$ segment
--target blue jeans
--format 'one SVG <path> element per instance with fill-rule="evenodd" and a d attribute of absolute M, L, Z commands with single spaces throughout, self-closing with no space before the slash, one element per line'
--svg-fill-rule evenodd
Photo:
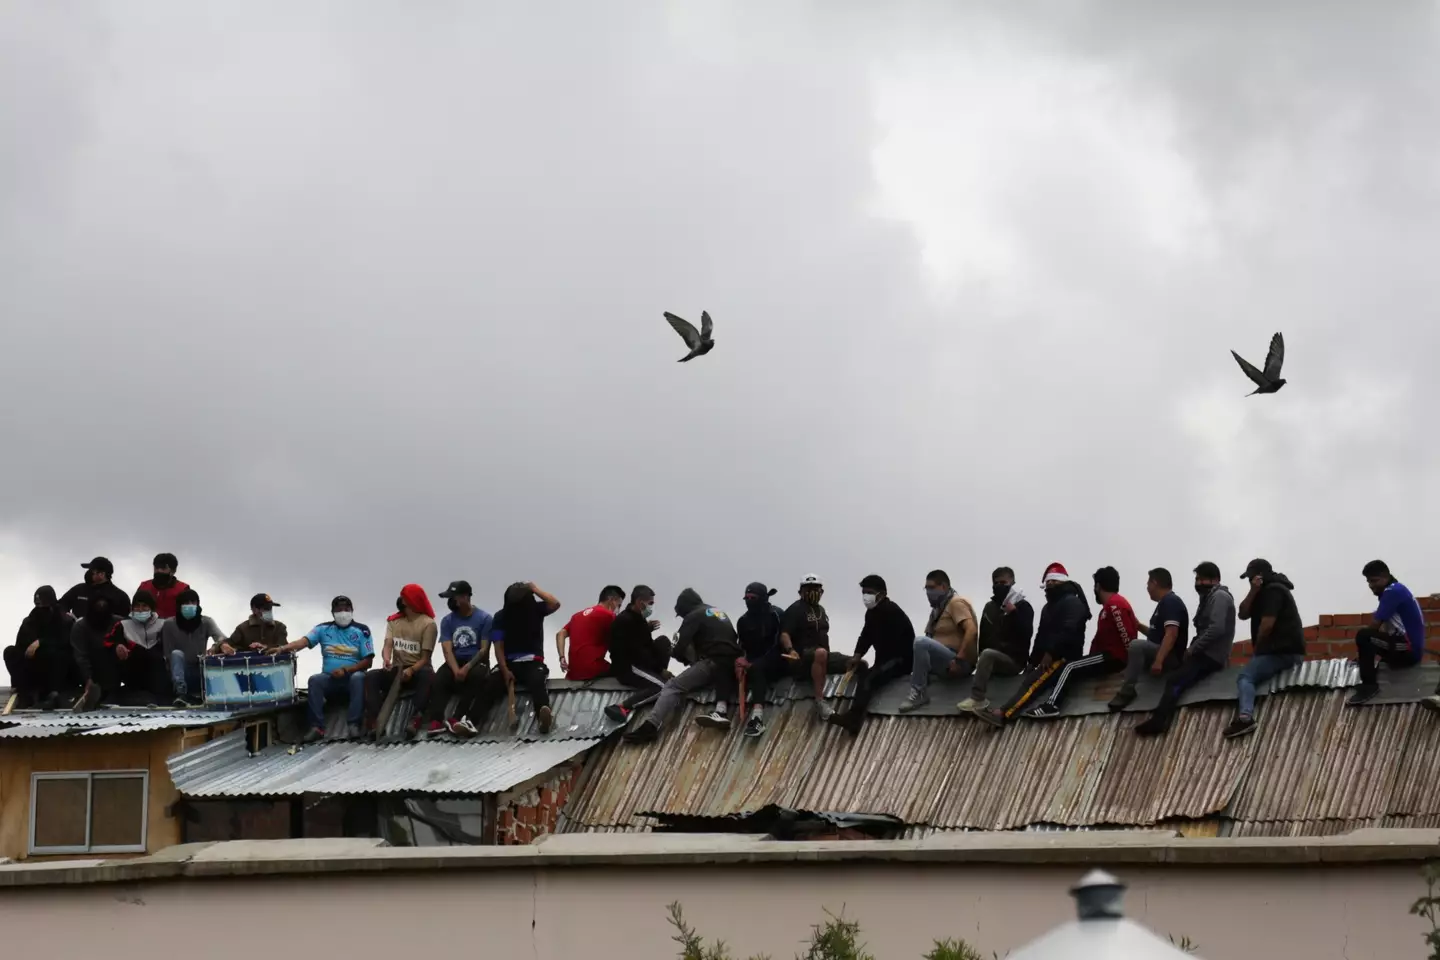
<path fill-rule="evenodd" d="M 1253 717 L 1257 686 L 1263 684 L 1277 675 L 1303 662 L 1303 654 L 1261 654 L 1256 656 L 1243 666 L 1237 680 L 1238 701 L 1237 708 L 1237 717 Z"/>
<path fill-rule="evenodd" d="M 365 670 L 356 670 L 339 679 L 325 673 L 312 675 L 308 682 L 308 711 L 311 727 L 324 730 L 325 726 L 324 708 L 327 698 L 348 697 L 347 723 L 358 725 L 362 722 L 365 699 Z"/>
<path fill-rule="evenodd" d="M 915 639 L 913 649 L 913 665 L 911 677 L 911 688 L 922 691 L 926 689 L 931 675 L 942 675 L 957 657 L 957 653 L 938 641 L 922 636 Z"/>
<path fill-rule="evenodd" d="M 188 659 L 181 650 L 172 650 L 169 661 L 169 673 L 175 695 L 179 697 L 185 697 L 193 690 L 196 695 L 203 694 L 199 661 Z"/>

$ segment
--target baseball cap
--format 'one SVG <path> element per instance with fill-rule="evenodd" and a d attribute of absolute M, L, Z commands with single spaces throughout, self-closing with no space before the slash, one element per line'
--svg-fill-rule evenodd
<path fill-rule="evenodd" d="M 773 588 L 769 588 L 762 582 L 756 581 L 749 584 L 745 589 L 744 595 L 747 599 L 752 597 L 757 599 L 771 597 L 775 595 L 777 590 Z"/>
<path fill-rule="evenodd" d="M 1250 579 L 1257 576 L 1273 573 L 1273 567 L 1268 560 L 1258 558 L 1250 561 L 1246 568 L 1244 575 L 1244 579 Z"/>
<path fill-rule="evenodd" d="M 114 572 L 114 567 L 110 560 L 102 556 L 97 556 L 89 562 L 81 564 L 82 568 L 92 570 L 97 570 L 113 576 Z"/>
<path fill-rule="evenodd" d="M 823 582 L 819 576 L 811 574 L 804 577 L 800 584 L 802 588 L 810 586 L 823 587 Z"/>
<path fill-rule="evenodd" d="M 876 574 L 870 574 L 863 578 L 859 584 L 862 590 L 872 590 L 882 593 L 888 593 L 885 580 L 880 576 Z"/>
<path fill-rule="evenodd" d="M 274 601 L 268 593 L 258 593 L 252 597 L 250 604 L 251 608 L 261 608 L 261 609 L 280 606 L 280 603 Z"/>
<path fill-rule="evenodd" d="M 447 588 L 439 593 L 439 597 L 447 599 L 460 595 L 473 595 L 473 591 L 468 581 L 460 580 L 451 582 Z"/>

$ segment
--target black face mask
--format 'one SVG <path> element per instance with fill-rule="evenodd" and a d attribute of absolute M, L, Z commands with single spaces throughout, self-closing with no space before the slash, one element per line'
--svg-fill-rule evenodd
<path fill-rule="evenodd" d="M 449 611 L 454 612 L 458 611 L 458 603 L 454 597 L 447 598 L 447 607 Z"/>
<path fill-rule="evenodd" d="M 992 598 L 997 602 L 1003 602 L 1011 589 L 1011 585 L 1006 583 L 992 583 Z"/>
<path fill-rule="evenodd" d="M 1199 596 L 1204 597 L 1213 590 L 1213 585 L 1207 584 L 1197 584 L 1195 586 L 1196 591 Z"/>

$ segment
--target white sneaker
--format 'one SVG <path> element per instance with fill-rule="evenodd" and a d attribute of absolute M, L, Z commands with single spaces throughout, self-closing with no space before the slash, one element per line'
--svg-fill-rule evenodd
<path fill-rule="evenodd" d="M 817 712 L 818 716 L 821 721 L 829 721 L 834 714 L 834 708 L 829 704 L 823 701 L 817 701 Z"/>
<path fill-rule="evenodd" d="M 981 699 L 967 698 L 957 703 L 957 709 L 961 712 L 977 713 L 987 710 L 990 706 L 988 699 Z"/>
<path fill-rule="evenodd" d="M 900 713 L 909 713 L 929 703 L 929 697 L 927 691 L 911 688 L 909 695 L 901 703 L 898 708 Z"/>
<path fill-rule="evenodd" d="M 447 728 L 452 735 L 466 738 L 478 735 L 478 730 L 468 717 L 462 717 L 456 720 L 452 720 L 447 723 Z"/>

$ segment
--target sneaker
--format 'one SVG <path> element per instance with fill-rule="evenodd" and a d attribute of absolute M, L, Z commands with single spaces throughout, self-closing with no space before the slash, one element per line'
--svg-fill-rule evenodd
<path fill-rule="evenodd" d="M 1420 702 L 1420 706 L 1434 713 L 1440 713 L 1440 693 L 1423 698 Z"/>
<path fill-rule="evenodd" d="M 302 741 L 305 744 L 312 744 L 323 740 L 325 736 L 325 729 L 316 727 L 307 732 Z"/>
<path fill-rule="evenodd" d="M 1379 687 L 1377 683 L 1363 683 L 1349 699 L 1346 705 L 1353 706 L 1361 705 L 1374 699 L 1379 693 Z"/>
<path fill-rule="evenodd" d="M 1134 731 L 1136 735 L 1144 737 L 1162 735 L 1168 731 L 1172 720 L 1172 715 L 1156 713 L 1134 726 Z"/>
<path fill-rule="evenodd" d="M 1003 712 L 996 710 L 984 710 L 976 713 L 977 717 L 988 724 L 997 729 L 1003 728 L 1006 722 Z"/>
<path fill-rule="evenodd" d="M 757 738 L 763 735 L 766 729 L 763 717 L 752 715 L 747 720 L 743 731 L 743 735 L 748 738 Z"/>
<path fill-rule="evenodd" d="M 101 698 L 101 691 L 99 686 L 92 681 L 88 681 L 82 694 L 75 702 L 72 707 L 73 711 L 79 713 L 87 712 L 94 709 L 99 703 Z"/>
<path fill-rule="evenodd" d="M 912 687 L 909 694 L 899 706 L 899 712 L 903 714 L 912 712 L 929 703 L 929 699 L 928 692 L 924 690 L 918 690 Z"/>
<path fill-rule="evenodd" d="M 816 701 L 816 711 L 819 718 L 822 722 L 828 722 L 835 714 L 834 707 L 823 701 Z"/>
<path fill-rule="evenodd" d="M 732 723 L 727 713 L 716 710 L 707 715 L 703 715 L 696 718 L 696 723 L 703 727 L 714 729 L 728 729 Z"/>
<path fill-rule="evenodd" d="M 607 718 L 616 723 L 627 723 L 631 715 L 632 710 L 617 702 L 604 708 L 604 713 Z"/>
<path fill-rule="evenodd" d="M 183 696 L 177 696 L 174 700 L 172 706 L 177 709 L 188 709 L 190 705 L 188 700 Z"/>
<path fill-rule="evenodd" d="M 1115 695 L 1109 702 L 1108 707 L 1111 711 L 1119 711 L 1130 705 L 1137 698 L 1137 691 L 1131 686 L 1125 685 L 1120 688 Z"/>
<path fill-rule="evenodd" d="M 1061 714 L 1058 706 L 1050 703 L 1041 703 L 1027 712 L 1026 716 L 1032 719 L 1043 720 L 1055 719 L 1059 718 Z"/>
<path fill-rule="evenodd" d="M 1238 717 L 1226 727 L 1223 736 L 1228 739 L 1235 739 L 1252 733 L 1256 730 L 1258 725 L 1252 717 Z"/>
<path fill-rule="evenodd" d="M 551 731 L 553 719 L 553 713 L 551 707 L 547 705 L 540 708 L 538 712 L 538 729 L 541 734 L 547 734 Z"/>
<path fill-rule="evenodd" d="M 434 735 L 446 732 L 447 728 L 445 723 L 439 720 L 433 720 L 426 724 L 425 728 L 427 736 Z"/>
<path fill-rule="evenodd" d="M 989 699 L 983 698 L 978 699 L 972 698 L 967 698 L 957 703 L 957 710 L 963 713 L 981 713 L 987 711 L 990 705 Z"/>
<path fill-rule="evenodd" d="M 660 732 L 659 726 L 647 720 L 636 728 L 623 736 L 623 740 L 628 743 L 638 744 L 651 743 L 659 738 Z"/>
<path fill-rule="evenodd" d="M 479 732 L 471 720 L 467 716 L 463 716 L 457 719 L 453 719 L 448 722 L 446 726 L 450 733 L 458 737 L 465 738 L 470 738 L 476 736 Z"/>
<path fill-rule="evenodd" d="M 410 740 L 415 739 L 420 730 L 422 721 L 418 716 L 411 719 L 407 725 L 405 731 L 405 739 Z"/>
<path fill-rule="evenodd" d="M 350 740 L 358 740 L 362 738 L 362 726 L 357 723 L 349 723 L 347 726 L 347 738 Z"/>

